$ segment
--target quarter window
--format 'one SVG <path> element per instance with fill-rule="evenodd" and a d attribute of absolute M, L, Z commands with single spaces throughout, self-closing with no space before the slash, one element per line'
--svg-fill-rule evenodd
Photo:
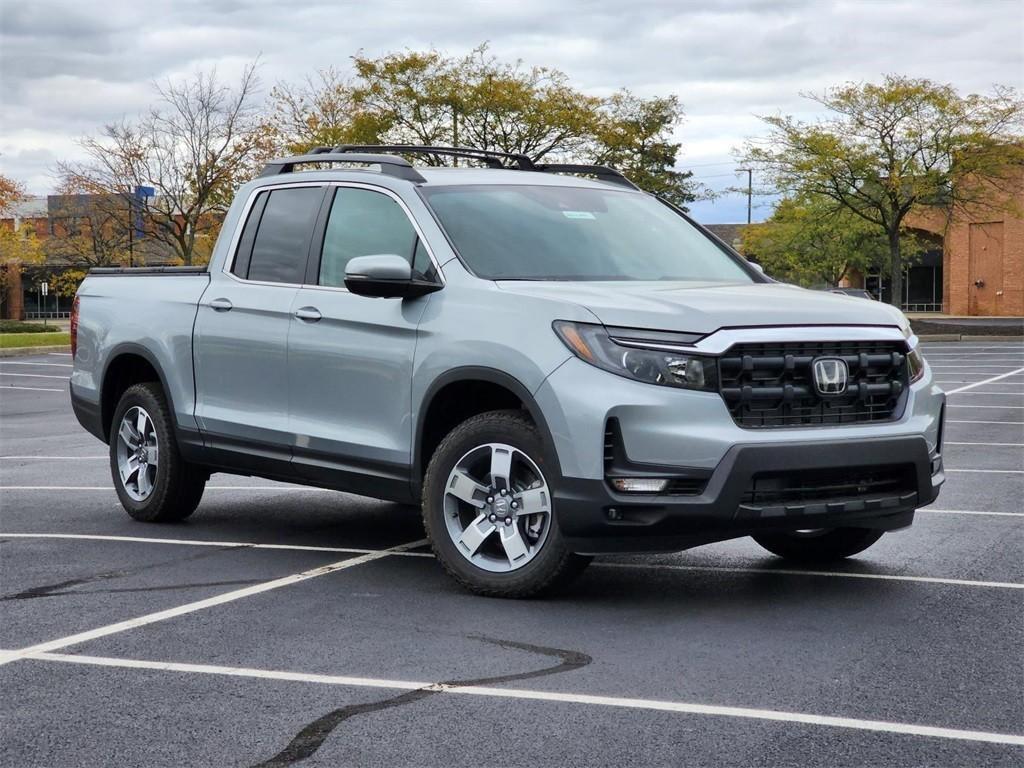
<path fill-rule="evenodd" d="M 424 276 L 429 269 L 429 259 L 424 248 L 418 241 L 417 233 L 400 205 L 392 198 L 382 193 L 360 188 L 337 187 L 325 231 L 318 283 L 323 286 L 343 286 L 347 264 L 353 258 L 369 255 L 394 254 L 406 258 Z"/>
<path fill-rule="evenodd" d="M 247 274 L 237 274 L 250 280 L 294 284 L 301 284 L 304 278 L 310 237 L 323 195 L 323 187 L 300 187 L 273 190 L 262 194 L 253 209 L 241 239 L 237 261 L 240 269 L 247 263 Z M 247 236 L 254 224 L 252 218 L 259 216 L 251 247 L 251 256 L 247 257 L 243 250 L 247 244 Z"/>

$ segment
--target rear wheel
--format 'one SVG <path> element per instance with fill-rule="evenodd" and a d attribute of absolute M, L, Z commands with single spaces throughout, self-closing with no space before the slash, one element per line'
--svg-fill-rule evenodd
<path fill-rule="evenodd" d="M 436 555 L 449 574 L 465 587 L 479 594 L 498 597 L 529 597 L 549 590 L 578 574 L 590 559 L 568 551 L 557 527 L 548 477 L 552 473 L 536 426 L 516 411 L 495 411 L 472 417 L 450 433 L 437 449 L 426 472 L 422 505 L 425 527 Z"/>
<path fill-rule="evenodd" d="M 757 543 L 770 552 L 779 556 L 793 561 L 826 563 L 839 560 L 862 552 L 879 540 L 884 532 L 879 530 L 862 528 L 844 527 L 840 528 L 757 534 L 752 537 Z"/>
<path fill-rule="evenodd" d="M 115 488 L 123 507 L 133 519 L 148 522 L 170 522 L 184 520 L 196 509 L 202 497 L 208 475 L 200 468 L 187 463 L 181 458 L 174 436 L 171 413 L 161 387 L 155 383 L 141 383 L 129 387 L 122 396 L 115 410 L 111 426 L 109 448 L 111 471 Z"/>

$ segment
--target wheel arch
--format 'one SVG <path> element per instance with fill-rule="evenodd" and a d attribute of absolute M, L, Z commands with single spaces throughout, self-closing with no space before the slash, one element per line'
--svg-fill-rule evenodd
<path fill-rule="evenodd" d="M 518 406 L 527 412 L 540 432 L 541 438 L 553 464 L 556 479 L 562 475 L 554 442 L 542 411 L 529 389 L 517 379 L 504 371 L 488 367 L 466 366 L 450 370 L 439 376 L 429 385 L 421 401 L 416 422 L 411 483 L 414 497 L 419 497 L 426 468 L 434 451 L 449 431 L 467 418 L 486 411 Z M 438 413 L 452 394 L 464 392 L 478 386 L 486 395 L 475 404 L 468 404 L 452 416 Z M 505 392 L 504 398 L 491 399 L 500 392 Z"/>
<path fill-rule="evenodd" d="M 127 342 L 119 345 L 113 349 L 104 368 L 100 390 L 101 427 L 103 431 L 104 440 L 109 443 L 112 417 L 122 394 L 131 385 L 148 381 L 157 381 L 160 385 L 173 417 L 174 409 L 171 393 L 161 366 L 151 351 L 139 344 Z"/>

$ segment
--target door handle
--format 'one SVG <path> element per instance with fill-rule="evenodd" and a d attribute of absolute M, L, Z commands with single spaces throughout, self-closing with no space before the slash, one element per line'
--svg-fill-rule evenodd
<path fill-rule="evenodd" d="M 302 307 L 295 311 L 295 316 L 301 320 L 311 322 L 318 322 L 322 317 L 320 311 L 314 307 Z"/>
<path fill-rule="evenodd" d="M 221 312 L 225 312 L 231 310 L 233 306 L 232 302 L 226 298 L 217 298 L 210 301 L 210 307 L 216 311 Z"/>

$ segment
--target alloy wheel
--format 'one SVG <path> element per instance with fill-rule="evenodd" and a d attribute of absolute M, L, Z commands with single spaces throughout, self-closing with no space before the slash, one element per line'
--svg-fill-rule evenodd
<path fill-rule="evenodd" d="M 464 454 L 450 473 L 444 491 L 444 513 L 448 532 L 458 551 L 465 559 L 484 570 L 499 573 L 515 571 L 532 561 L 544 545 L 552 524 L 551 497 L 548 485 L 538 465 L 521 450 L 507 444 L 487 443 L 476 447 Z"/>
<path fill-rule="evenodd" d="M 149 497 L 153 491 L 156 480 L 159 456 L 157 435 L 153 421 L 145 409 L 139 406 L 133 406 L 127 410 L 122 418 L 117 435 L 116 455 L 119 474 L 123 488 L 134 501 L 143 501 Z"/>

